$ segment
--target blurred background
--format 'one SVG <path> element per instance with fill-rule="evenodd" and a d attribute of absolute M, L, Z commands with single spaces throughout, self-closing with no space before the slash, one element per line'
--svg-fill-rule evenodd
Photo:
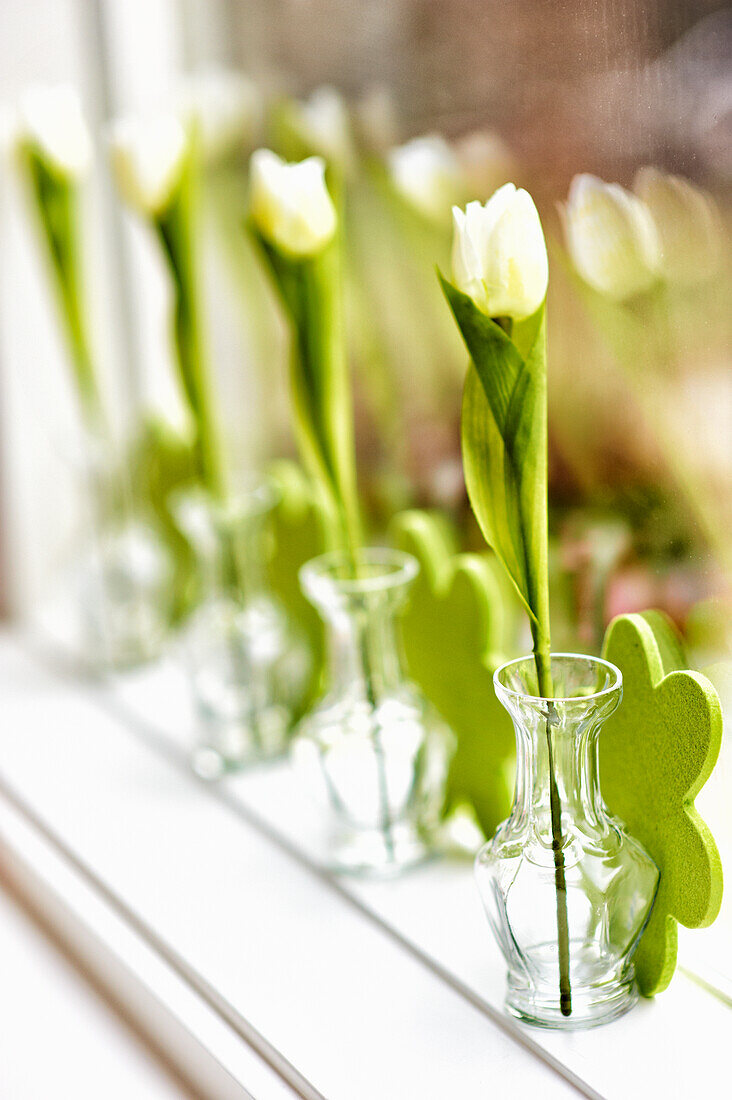
<path fill-rule="evenodd" d="M 599 651 L 607 621 L 623 610 L 664 609 L 684 634 L 692 665 L 709 672 L 728 706 L 732 699 L 732 492 L 732 328 L 729 239 L 732 222 L 732 7 L 715 0 L 145 0 L 3 0 L 0 9 L 0 619 L 47 624 L 89 542 L 89 450 L 45 255 L 16 160 L 17 109 L 32 86 L 69 85 L 78 92 L 94 143 L 94 168 L 83 186 L 81 220 L 89 333 L 128 498 L 150 498 L 167 548 L 181 554 L 181 536 L 160 501 L 187 421 L 171 345 L 171 278 L 149 226 L 120 202 L 109 165 L 108 128 L 119 115 L 186 108 L 196 114 L 206 145 L 201 192 L 200 255 L 213 395 L 228 465 L 237 478 L 296 452 L 289 425 L 286 330 L 274 297 L 245 233 L 249 154 L 263 144 L 291 159 L 323 154 L 343 200 L 348 344 L 354 388 L 360 488 L 373 540 L 384 538 L 391 515 L 409 506 L 443 510 L 464 550 L 484 548 L 467 504 L 461 468 L 459 423 L 466 354 L 435 277 L 436 264 L 449 273 L 452 204 L 487 198 L 508 179 L 532 192 L 540 211 L 549 247 L 549 420 L 553 643 L 556 650 Z M 648 204 L 662 244 L 664 268 L 641 293 L 625 299 L 591 285 L 567 242 L 567 204 L 572 179 L 588 172 Z M 729 736 L 705 812 L 726 854 L 730 846 Z M 138 581 L 146 576 L 145 546 L 136 544 Z"/>
<path fill-rule="evenodd" d="M 266 142 L 290 156 L 315 151 L 342 156 L 348 207 L 348 299 L 362 485 L 377 530 L 392 510 L 410 504 L 446 507 L 462 527 L 466 545 L 478 544 L 467 514 L 460 467 L 458 422 L 464 355 L 434 279 L 434 264 L 448 265 L 450 202 L 486 197 L 507 178 L 528 188 L 537 200 L 550 244 L 550 407 L 551 487 L 562 639 L 593 648 L 612 613 L 651 605 L 665 607 L 707 659 L 725 653 L 728 579 L 732 558 L 732 390 L 727 229 L 732 168 L 732 9 L 713 0 L 584 0 L 580 3 L 484 0 L 146 0 L 4 0 L 0 92 L 8 118 L 28 85 L 66 83 L 78 89 L 97 147 L 94 174 L 84 193 L 84 243 L 93 338 L 108 400 L 123 433 L 151 411 L 172 425 L 181 418 L 169 351 L 168 292 L 160 258 L 138 221 L 120 208 L 109 181 L 104 128 L 117 114 L 170 107 L 191 75 L 234 69 L 251 80 L 258 101 L 235 156 L 208 174 L 204 258 L 209 337 L 224 435 L 235 467 L 244 469 L 293 450 L 287 428 L 284 336 L 271 297 L 237 233 L 246 211 L 246 158 L 252 147 Z M 39 249 L 8 151 L 0 185 L 0 420 L 1 604 L 5 615 L 28 616 L 47 600 L 75 546 L 79 525 L 78 426 L 63 345 Z M 560 209 L 574 174 L 585 171 L 629 187 L 644 164 L 684 177 L 699 187 L 713 206 L 719 255 L 696 283 L 667 283 L 649 312 L 596 300 L 566 257 Z M 292 143 L 298 100 L 313 94 L 306 149 Z M 400 162 L 393 149 L 425 134 L 430 140 Z M 349 132 L 338 131 L 343 107 Z"/>

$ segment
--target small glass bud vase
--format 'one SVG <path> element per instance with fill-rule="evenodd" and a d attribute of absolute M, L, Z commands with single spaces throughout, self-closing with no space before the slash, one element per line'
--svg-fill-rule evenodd
<path fill-rule="evenodd" d="M 598 738 L 602 724 L 615 710 L 622 699 L 622 674 L 613 664 L 586 656 L 559 654 L 550 658 L 555 698 L 549 701 L 539 698 L 533 657 L 510 662 L 494 673 L 495 692 L 514 722 L 517 745 L 516 797 L 511 814 L 477 855 L 475 866 L 478 886 L 489 922 L 508 965 L 507 1011 L 529 1023 L 550 1028 L 580 1028 L 604 1023 L 626 1012 L 636 1001 L 632 957 L 649 916 L 658 884 L 659 870 L 640 843 L 627 834 L 621 822 L 610 814 L 602 800 L 599 783 Z M 551 801 L 556 807 L 553 828 Z"/>
<path fill-rule="evenodd" d="M 182 644 L 200 724 L 200 742 L 193 751 L 192 764 L 202 777 L 211 779 L 248 765 L 280 756 L 287 748 L 295 716 L 301 711 L 312 663 L 307 644 L 293 628 L 283 608 L 266 586 L 267 520 L 276 503 L 276 493 L 269 483 L 256 481 L 227 500 L 217 500 L 201 490 L 184 495 L 173 504 L 177 520 L 195 550 L 201 598 L 184 627 Z"/>
<path fill-rule="evenodd" d="M 141 664 L 159 656 L 168 637 L 173 597 L 173 567 L 169 552 L 143 502 L 136 499 L 127 473 L 116 459 L 111 446 L 104 439 L 89 434 L 83 462 L 83 478 L 89 534 L 75 570 L 75 586 L 80 612 L 81 646 L 85 659 L 95 667 L 118 670 Z"/>
<path fill-rule="evenodd" d="M 303 591 L 325 620 L 327 637 L 326 694 L 300 724 L 293 746 L 293 762 L 324 808 L 329 829 L 329 866 L 338 871 L 389 875 L 426 858 L 442 806 L 447 769 L 453 749 L 453 736 L 416 686 L 406 678 L 398 641 L 396 619 L 420 566 L 413 556 L 390 549 L 368 548 L 361 553 L 356 579 L 344 554 L 326 554 L 304 565 L 300 574 Z"/>

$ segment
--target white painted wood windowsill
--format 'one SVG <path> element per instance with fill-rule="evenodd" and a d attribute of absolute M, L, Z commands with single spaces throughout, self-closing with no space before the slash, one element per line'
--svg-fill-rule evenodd
<path fill-rule="evenodd" d="M 524 1028 L 501 1012 L 505 971 L 480 909 L 469 863 L 437 861 L 392 882 L 335 879 L 318 868 L 318 821 L 283 763 L 207 785 L 194 778 L 184 759 L 192 722 L 185 685 L 174 667 L 165 664 L 104 683 L 88 680 L 27 638 L 0 635 L 0 837 L 9 870 L 117 994 L 153 1040 L 205 1096 L 347 1100 L 468 1100 L 490 1096 L 601 1097 L 613 1100 L 725 1096 L 726 1042 L 732 1023 L 732 1009 L 680 972 L 667 993 L 606 1027 L 565 1035 Z"/>

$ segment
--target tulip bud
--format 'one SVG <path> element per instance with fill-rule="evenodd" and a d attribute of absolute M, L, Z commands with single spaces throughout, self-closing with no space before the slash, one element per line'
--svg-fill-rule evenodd
<path fill-rule="evenodd" d="M 660 240 L 649 209 L 643 201 L 617 184 L 608 184 L 590 174 L 574 176 L 564 212 L 565 231 L 568 249 L 578 272 L 587 283 L 599 292 L 619 301 L 648 290 L 656 280 L 660 261 Z"/>
<path fill-rule="evenodd" d="M 21 98 L 18 138 L 21 142 L 33 147 L 44 160 L 50 169 L 63 179 L 74 180 L 81 178 L 88 173 L 92 160 L 92 145 L 88 129 L 83 116 L 79 96 L 73 88 L 64 86 L 51 87 L 30 88 Z"/>
<path fill-rule="evenodd" d="M 292 122 L 301 139 L 309 151 L 313 151 L 325 158 L 329 162 L 346 170 L 352 164 L 354 156 L 353 141 L 348 110 L 342 96 L 332 87 L 325 86 L 315 90 L 309 100 L 292 103 Z"/>
<path fill-rule="evenodd" d="M 262 98 L 256 85 L 242 73 L 224 68 L 214 68 L 194 73 L 183 82 L 179 90 L 179 102 L 184 119 L 195 124 L 203 161 L 210 163 L 219 160 L 239 147 L 243 153 L 245 145 L 254 140 L 262 118 Z"/>
<path fill-rule="evenodd" d="M 472 298 L 478 308 L 491 317 L 527 318 L 537 310 L 545 298 L 548 282 L 548 263 L 546 246 L 539 216 L 531 196 L 523 189 L 517 190 L 514 184 L 507 183 L 496 191 L 485 205 L 475 202 L 468 203 L 464 212 L 457 207 L 453 208 L 454 230 L 452 256 L 453 279 L 458 289 Z"/>
<path fill-rule="evenodd" d="M 459 163 L 452 148 L 444 138 L 436 134 L 416 138 L 391 150 L 387 156 L 387 165 L 394 185 L 398 192 L 425 217 L 436 220 L 446 220 L 450 205 L 463 195 L 463 186 Z"/>
<path fill-rule="evenodd" d="M 173 113 L 122 118 L 113 124 L 110 133 L 111 161 L 119 190 L 123 198 L 131 207 L 150 217 L 161 215 L 170 203 L 182 175 L 189 144 L 188 134 L 178 117 Z"/>
<path fill-rule="evenodd" d="M 279 250 L 294 257 L 302 258 L 314 255 L 328 243 L 335 233 L 337 220 L 335 209 L 325 182 L 325 164 L 321 157 L 310 157 L 298 163 L 287 163 L 269 149 L 260 149 L 252 155 L 250 166 L 251 189 L 250 210 L 252 219 L 263 236 Z"/>
<path fill-rule="evenodd" d="M 711 197 L 685 179 L 664 173 L 652 167 L 639 169 L 632 188 L 650 210 L 660 241 L 662 275 L 670 281 L 688 285 L 700 282 L 710 277 L 719 269 L 722 252 L 723 229 L 718 212 Z"/>

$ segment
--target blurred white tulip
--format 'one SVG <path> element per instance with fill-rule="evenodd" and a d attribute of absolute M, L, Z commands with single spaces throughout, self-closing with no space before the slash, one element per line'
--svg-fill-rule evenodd
<path fill-rule="evenodd" d="M 391 150 L 387 155 L 387 164 L 392 181 L 398 192 L 427 218 L 446 221 L 452 203 L 462 196 L 464 188 L 459 164 L 453 149 L 443 137 L 436 133 L 416 138 Z"/>
<path fill-rule="evenodd" d="M 262 120 L 263 104 L 261 93 L 254 82 L 240 72 L 224 68 L 213 68 L 193 73 L 180 85 L 178 99 L 184 118 L 196 125 L 200 151 L 205 162 L 212 163 L 239 149 L 243 152 L 255 140 Z"/>
<path fill-rule="evenodd" d="M 608 184 L 591 175 L 584 174 L 573 177 L 567 203 L 563 211 L 566 240 L 571 257 L 578 272 L 587 283 L 601 293 L 618 301 L 626 299 L 649 289 L 657 279 L 661 255 L 661 244 L 650 210 L 642 200 L 617 184 Z"/>
<path fill-rule="evenodd" d="M 517 190 L 513 183 L 507 183 L 496 191 L 485 205 L 478 202 L 467 203 L 465 211 L 453 206 L 454 232 L 452 254 L 453 279 L 457 288 L 472 298 L 478 308 L 491 317 L 509 317 L 520 320 L 533 314 L 545 299 L 548 282 L 548 261 L 545 241 L 539 216 L 532 198 L 524 189 Z"/>
<path fill-rule="evenodd" d="M 110 127 L 109 140 L 112 166 L 120 194 L 131 207 L 150 217 L 161 214 L 169 204 L 180 180 L 189 146 L 189 135 L 181 121 L 174 112 L 126 117 L 118 120 Z"/>
<path fill-rule="evenodd" d="M 329 162 L 342 169 L 347 169 L 352 165 L 354 157 L 353 139 L 348 109 L 341 95 L 332 87 L 324 86 L 314 91 L 308 100 L 296 101 L 292 104 L 292 119 L 296 130 L 308 149 L 322 156 Z"/>
<path fill-rule="evenodd" d="M 334 235 L 337 222 L 336 212 L 325 182 L 325 163 L 321 157 L 310 157 L 298 163 L 287 163 L 269 149 L 259 149 L 252 155 L 250 166 L 251 191 L 250 210 L 252 219 L 263 236 L 279 250 L 294 257 L 303 258 L 314 255 L 322 249 Z"/>
<path fill-rule="evenodd" d="M 92 162 L 92 143 L 82 110 L 80 98 L 73 88 L 63 85 L 51 87 L 36 87 L 28 89 L 20 99 L 17 139 L 35 148 L 50 168 L 60 176 L 70 180 L 80 179 L 88 173 Z"/>
<path fill-rule="evenodd" d="M 685 286 L 707 280 L 719 270 L 723 246 L 723 228 L 718 210 L 710 196 L 683 178 L 665 173 L 653 167 L 644 167 L 637 173 L 633 186 L 635 192 L 650 210 L 660 241 L 660 269 L 665 279 Z"/>

